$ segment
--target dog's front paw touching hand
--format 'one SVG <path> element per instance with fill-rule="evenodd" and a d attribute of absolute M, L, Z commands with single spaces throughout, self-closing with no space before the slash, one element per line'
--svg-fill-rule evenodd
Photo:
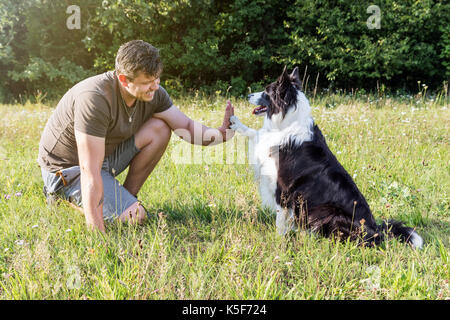
<path fill-rule="evenodd" d="M 244 132 L 246 128 L 240 121 L 237 117 L 233 115 L 233 116 L 230 117 L 230 121 L 231 123 L 230 127 L 231 129 L 239 132 L 240 133 Z"/>
<path fill-rule="evenodd" d="M 231 125 L 232 124 L 236 124 L 234 123 L 239 122 L 239 120 L 235 115 L 232 115 L 230 118 Z"/>

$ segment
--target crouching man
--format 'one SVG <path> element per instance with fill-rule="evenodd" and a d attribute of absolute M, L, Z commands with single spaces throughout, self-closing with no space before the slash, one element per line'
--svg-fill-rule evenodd
<path fill-rule="evenodd" d="M 146 217 L 146 211 L 137 199 L 137 194 L 163 155 L 170 139 L 172 131 L 184 133 L 180 137 L 193 144 L 212 145 L 228 141 L 234 134 L 233 130 L 228 130 L 230 117 L 234 112 L 232 105 L 228 101 L 222 126 L 217 129 L 209 128 L 189 118 L 176 107 L 163 87 L 159 86 L 162 67 L 158 49 L 141 40 L 134 40 L 122 45 L 117 53 L 115 71 L 108 72 L 83 80 L 68 91 L 59 102 L 54 112 L 47 123 L 40 140 L 38 162 L 41 168 L 45 193 L 49 202 L 58 197 L 67 200 L 83 211 L 89 228 L 105 231 L 104 221 L 118 220 L 132 222 L 142 222 Z M 129 166 L 129 170 L 123 186 L 114 178 Z"/>

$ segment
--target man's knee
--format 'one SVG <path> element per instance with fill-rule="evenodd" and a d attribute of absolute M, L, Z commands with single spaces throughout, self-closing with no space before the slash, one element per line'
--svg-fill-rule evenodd
<path fill-rule="evenodd" d="M 139 129 L 135 136 L 136 144 L 140 149 L 153 142 L 157 142 L 159 143 L 166 144 L 170 140 L 171 134 L 171 129 L 166 122 L 160 119 L 155 118 L 151 118 Z"/>
<path fill-rule="evenodd" d="M 151 127 L 152 127 L 154 131 L 158 132 L 159 134 L 170 135 L 171 133 L 171 129 L 166 122 L 160 119 L 154 118 L 150 119 L 152 120 Z"/>
<path fill-rule="evenodd" d="M 147 217 L 147 213 L 143 206 L 138 202 L 136 202 L 133 204 L 122 213 L 119 218 L 121 222 L 139 223 L 143 223 Z"/>

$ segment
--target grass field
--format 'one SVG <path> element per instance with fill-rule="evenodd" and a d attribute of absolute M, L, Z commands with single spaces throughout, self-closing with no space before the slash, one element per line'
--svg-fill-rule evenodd
<path fill-rule="evenodd" d="M 377 248 L 365 248 L 349 242 L 338 243 L 300 231 L 283 238 L 277 235 L 274 216 L 260 209 L 260 201 L 250 168 L 242 160 L 242 141 L 237 137 L 224 147 L 237 150 L 234 161 L 222 161 L 226 153 L 222 146 L 194 150 L 199 156 L 194 164 L 180 164 L 174 156 L 185 145 L 174 136 L 166 153 L 138 196 L 154 217 L 141 226 L 109 224 L 106 235 L 87 231 L 83 215 L 63 202 L 58 207 L 47 207 L 42 194 L 40 171 L 36 161 L 40 134 L 53 109 L 43 104 L 0 105 L 0 299 L 450 299 L 449 278 L 450 218 L 449 202 L 450 176 L 449 134 L 450 114 L 447 103 L 434 104 L 426 101 L 411 102 L 386 98 L 381 102 L 337 96 L 318 97 L 312 104 L 314 118 L 326 136 L 330 148 L 353 177 L 372 209 L 377 220 L 394 217 L 416 227 L 425 240 L 424 250 L 418 251 L 393 239 Z M 186 114 L 210 126 L 219 126 L 222 120 L 225 99 L 188 97 L 174 101 Z M 235 112 L 244 123 L 252 127 L 259 127 L 262 119 L 252 117 L 246 100 L 234 100 Z M 118 179 L 124 181 L 125 172 Z"/>

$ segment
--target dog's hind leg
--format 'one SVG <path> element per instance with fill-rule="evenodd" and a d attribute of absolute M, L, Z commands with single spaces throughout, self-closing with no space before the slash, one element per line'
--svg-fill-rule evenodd
<path fill-rule="evenodd" d="M 360 240 L 364 243 L 372 244 L 373 243 L 377 244 L 382 240 L 382 236 L 377 231 L 376 225 L 372 225 L 368 222 L 362 221 L 354 221 L 351 216 L 345 213 L 345 211 L 338 207 L 331 205 L 321 205 L 308 210 L 307 225 L 312 231 L 321 233 L 324 237 L 329 237 L 333 235 L 337 238 L 343 240 L 349 238 L 352 240 Z"/>

